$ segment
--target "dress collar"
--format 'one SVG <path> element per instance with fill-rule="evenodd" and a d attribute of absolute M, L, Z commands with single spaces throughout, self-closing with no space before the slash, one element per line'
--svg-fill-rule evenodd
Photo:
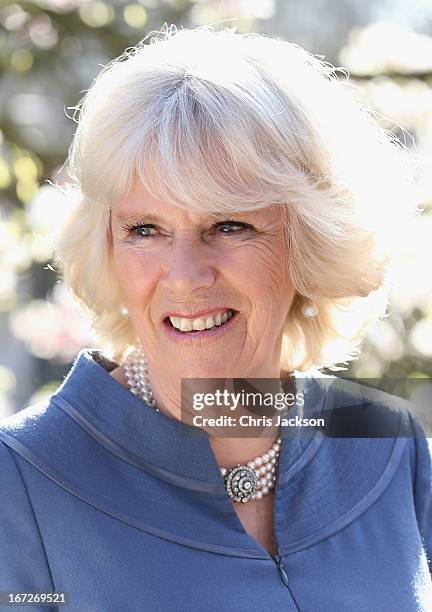
<path fill-rule="evenodd" d="M 116 454 L 124 454 L 159 470 L 158 475 L 170 480 L 170 473 L 177 483 L 193 488 L 226 494 L 215 457 L 207 433 L 197 434 L 197 429 L 156 411 L 114 379 L 109 373 L 118 365 L 107 359 L 98 349 L 82 349 L 62 385 L 52 397 L 52 401 L 67 412 L 95 437 L 104 438 L 104 443 L 116 448 Z M 283 481 L 290 475 L 294 466 L 298 468 L 313 455 L 323 436 L 317 431 L 307 436 L 298 434 L 299 429 L 282 426 L 281 431 L 282 443 L 279 462 L 279 478 Z M 289 417 L 301 416 L 312 411 L 316 414 L 322 408 L 324 395 L 310 374 L 294 371 L 296 391 L 304 393 L 305 405 L 295 404 L 289 411 Z"/>
<path fill-rule="evenodd" d="M 47 404 L 33 405 L 10 417 L 0 429 L 0 439 L 52 480 L 75 496 L 119 520 L 156 536 L 188 546 L 222 554 L 269 559 L 267 551 L 245 531 L 227 494 L 207 435 L 182 436 L 183 424 L 149 407 L 110 376 L 108 370 L 116 366 L 96 350 L 82 349 L 63 383 Z M 387 394 L 372 404 L 340 389 L 331 390 L 332 376 L 328 387 L 316 378 L 296 373 L 296 381 L 304 391 L 304 416 L 321 414 L 320 410 L 332 411 L 338 406 L 344 414 L 351 406 L 370 420 L 388 418 L 394 424 L 395 438 L 352 438 L 324 437 L 318 430 L 313 436 L 297 435 L 296 429 L 282 428 L 282 441 L 273 512 L 276 538 L 280 555 L 301 551 L 329 538 L 360 517 L 385 491 L 397 470 L 408 441 L 397 433 L 409 427 L 408 412 L 392 410 Z"/>

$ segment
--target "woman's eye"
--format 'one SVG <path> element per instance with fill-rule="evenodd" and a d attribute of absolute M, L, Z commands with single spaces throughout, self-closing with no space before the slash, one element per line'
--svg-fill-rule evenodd
<path fill-rule="evenodd" d="M 124 230 L 125 230 L 128 236 L 137 237 L 146 238 L 152 237 L 156 234 L 150 232 L 153 230 L 156 231 L 155 225 L 151 224 L 136 224 L 134 225 L 125 226 Z"/>
<path fill-rule="evenodd" d="M 128 225 L 123 228 L 127 236 L 139 239 L 143 238 L 147 239 L 156 237 L 160 234 L 158 228 L 153 224 L 149 224 L 135 223 L 137 224 Z M 233 220 L 227 220 L 216 223 L 213 227 L 220 234 L 238 234 L 253 230 L 254 228 L 249 224 Z"/>
<path fill-rule="evenodd" d="M 253 228 L 250 225 L 242 222 L 232 220 L 228 220 L 217 223 L 215 227 L 222 230 L 221 233 L 228 234 L 239 233 L 243 230 L 250 230 Z M 234 229 L 234 232 L 229 229 L 234 227 L 238 229 Z"/>

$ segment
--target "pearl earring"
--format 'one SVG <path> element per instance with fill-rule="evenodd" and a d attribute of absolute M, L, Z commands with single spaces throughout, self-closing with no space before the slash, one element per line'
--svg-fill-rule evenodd
<path fill-rule="evenodd" d="M 126 318 L 129 318 L 129 311 L 126 305 L 122 305 L 119 309 L 119 311 L 120 315 Z"/>
<path fill-rule="evenodd" d="M 304 305 L 302 311 L 305 318 L 312 319 L 316 317 L 318 313 L 318 309 L 317 305 L 313 302 L 308 302 L 308 303 Z"/>

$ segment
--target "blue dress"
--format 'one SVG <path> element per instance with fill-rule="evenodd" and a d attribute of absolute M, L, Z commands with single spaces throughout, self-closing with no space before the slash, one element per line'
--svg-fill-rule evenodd
<path fill-rule="evenodd" d="M 397 410 L 377 401 L 368 411 L 391 418 L 397 435 L 385 438 L 348 438 L 324 436 L 318 429 L 314 435 L 291 435 L 284 426 L 274 504 L 274 527 L 279 554 L 273 556 L 246 532 L 228 496 L 207 436 L 186 436 L 179 422 L 151 409 L 108 374 L 115 365 L 96 350 L 82 349 L 63 383 L 48 402 L 31 406 L 0 423 L 0 591 L 67 592 L 69 612 L 225 612 L 296 612 L 408 612 L 432 610 L 432 589 L 430 560 L 432 553 L 432 440 L 424 437 L 418 421 L 403 407 Z M 305 375 L 302 380 L 306 400 L 303 412 L 324 410 L 328 393 L 318 379 Z M 347 390 L 334 392 L 330 406 L 354 404 Z M 17 606 L 18 610 L 61 610 L 61 605 Z"/>

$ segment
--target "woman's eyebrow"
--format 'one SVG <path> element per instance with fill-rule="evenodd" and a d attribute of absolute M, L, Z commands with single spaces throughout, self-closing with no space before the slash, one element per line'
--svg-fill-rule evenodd
<path fill-rule="evenodd" d="M 235 218 L 254 218 L 259 217 L 262 211 L 258 210 L 252 211 L 240 211 L 229 211 L 220 213 L 220 212 L 211 214 L 211 218 L 216 219 L 225 219 L 230 217 Z"/>
<path fill-rule="evenodd" d="M 167 220 L 155 214 L 142 211 L 130 212 L 132 211 L 124 211 L 122 212 L 115 213 L 118 220 L 124 222 L 140 219 L 145 220 L 150 223 L 163 223 Z M 203 221 L 209 220 L 212 221 L 224 220 L 228 218 L 255 218 L 260 216 L 261 210 L 255 211 L 240 211 L 209 213 L 205 218 L 203 215 Z"/>
<path fill-rule="evenodd" d="M 129 221 L 137 219 L 145 219 L 151 222 L 163 222 L 164 220 L 156 215 L 143 211 L 129 212 L 125 211 L 123 212 L 116 213 L 118 220 L 123 221 Z"/>

